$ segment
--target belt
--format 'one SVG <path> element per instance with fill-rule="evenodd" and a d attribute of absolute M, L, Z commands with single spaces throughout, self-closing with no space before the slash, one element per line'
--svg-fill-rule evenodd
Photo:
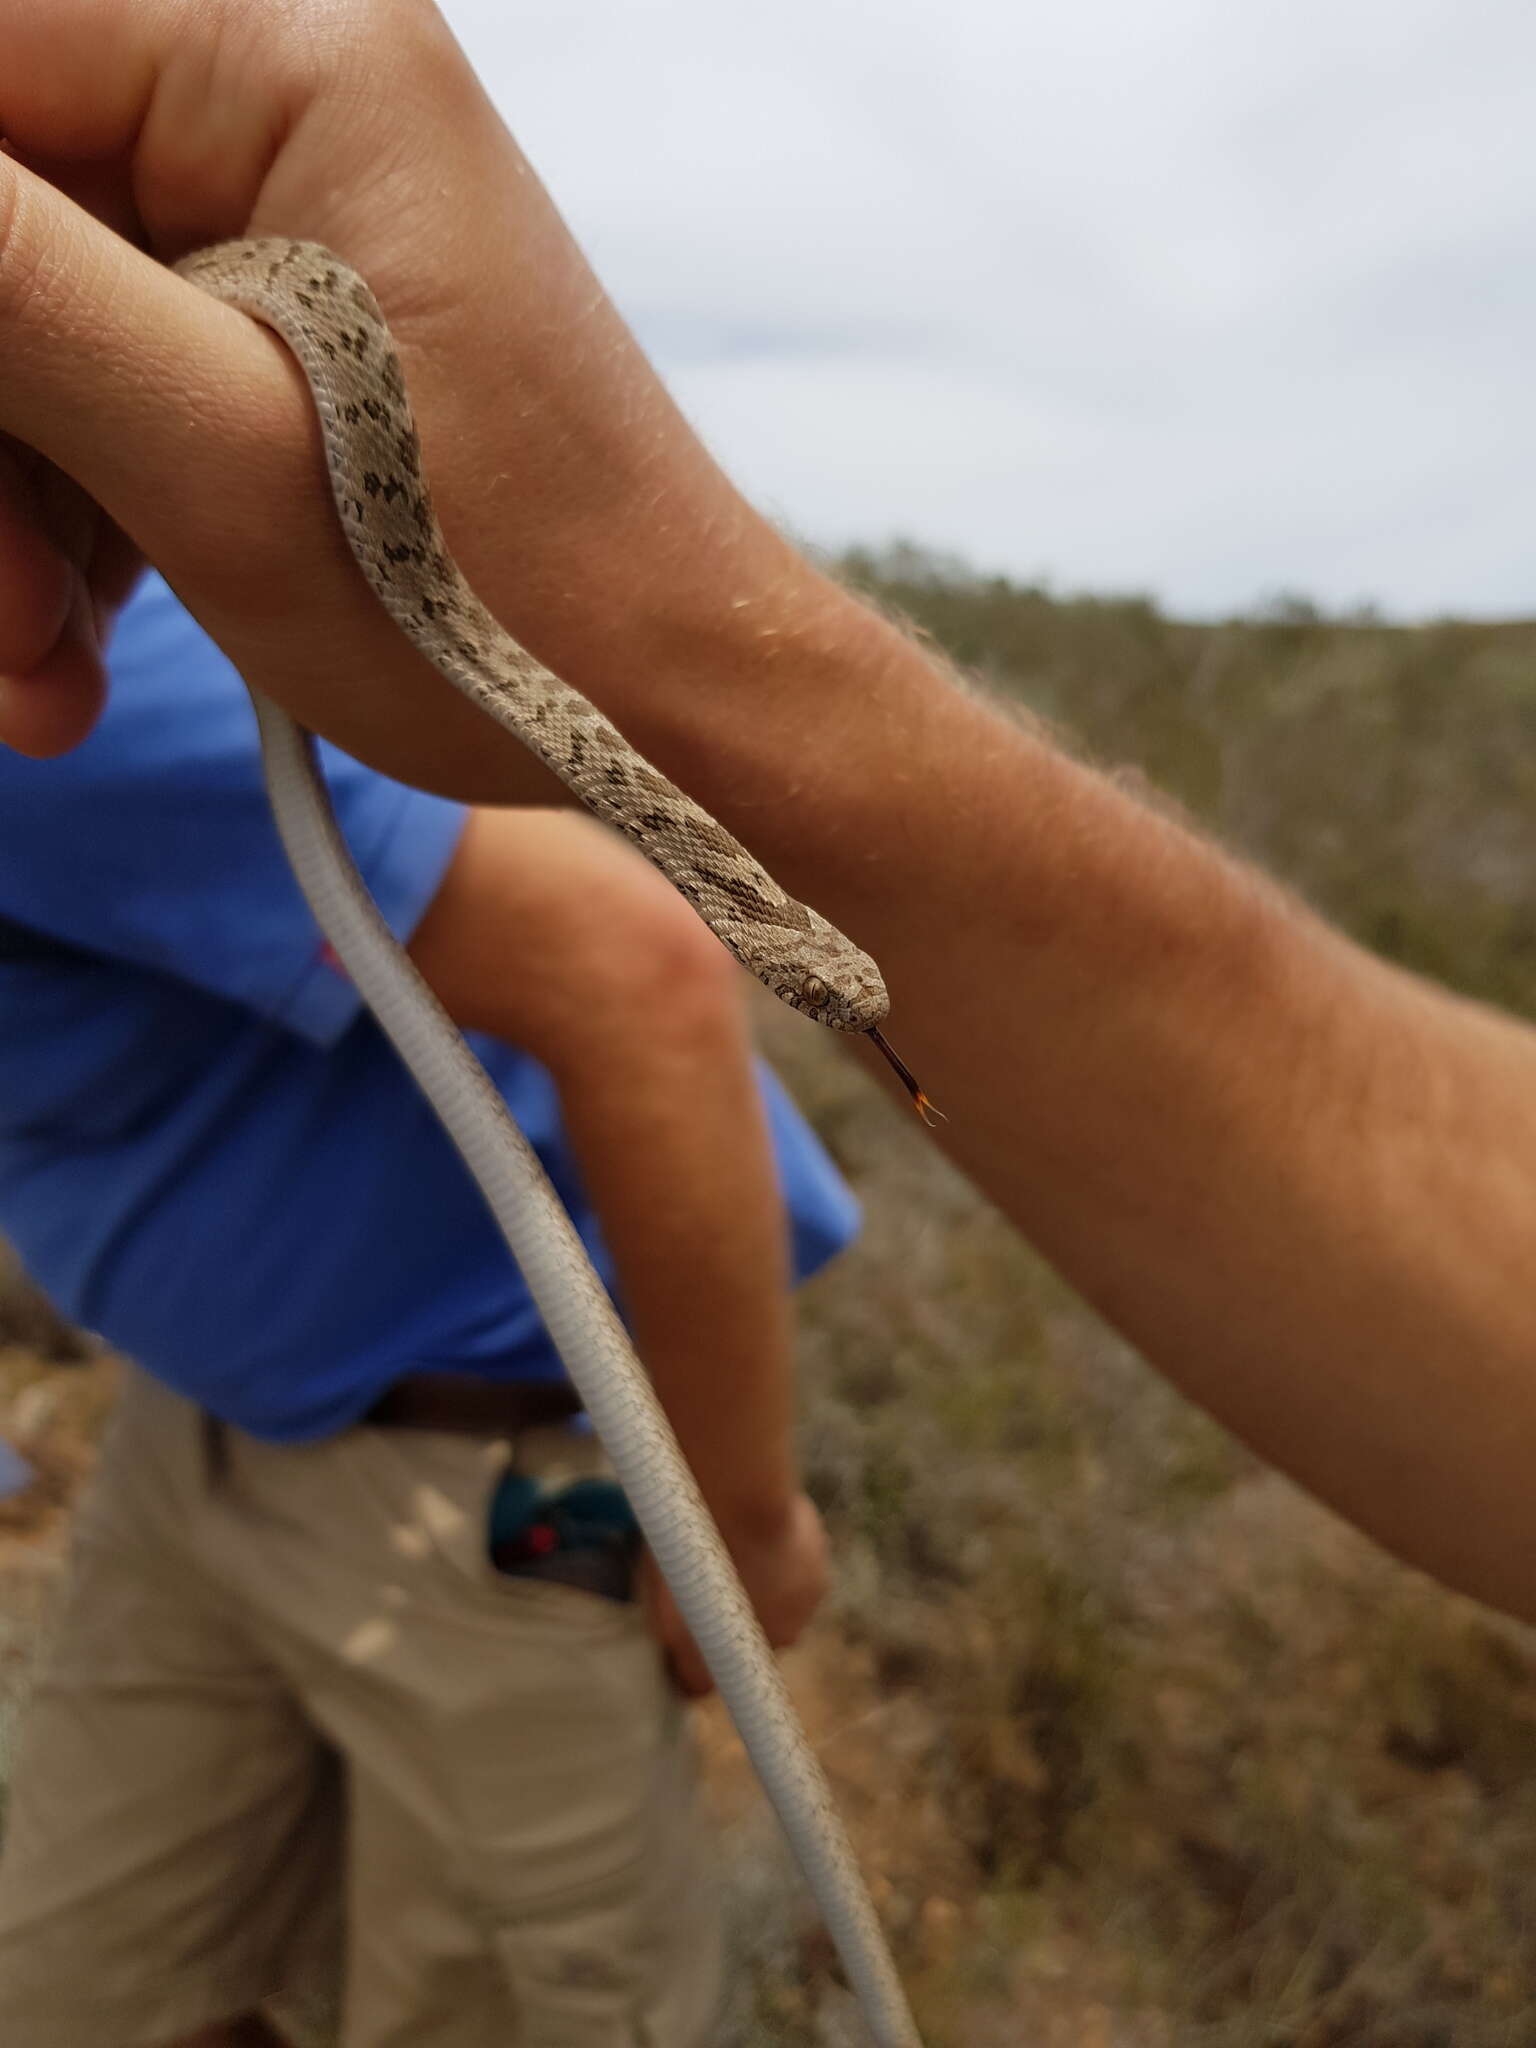
<path fill-rule="evenodd" d="M 460 1371 L 410 1374 L 391 1384 L 360 1420 L 367 1425 L 492 1436 L 561 1423 L 581 1412 L 582 1402 L 569 1385 L 559 1382 L 501 1382 Z"/>

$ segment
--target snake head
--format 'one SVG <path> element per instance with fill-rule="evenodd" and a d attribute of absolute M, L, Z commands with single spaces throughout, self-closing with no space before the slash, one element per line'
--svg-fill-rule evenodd
<path fill-rule="evenodd" d="M 899 1078 L 923 1122 L 931 1127 L 944 1118 L 878 1027 L 888 1014 L 890 1000 L 876 965 L 840 933 L 810 912 L 813 925 L 810 944 L 803 933 L 795 962 L 776 979 L 762 975 L 768 986 L 789 1006 L 826 1027 L 843 1032 L 866 1034 Z"/>
<path fill-rule="evenodd" d="M 810 931 L 796 933 L 793 954 L 761 964 L 756 970 L 769 989 L 790 1007 L 829 1029 L 854 1033 L 868 1031 L 888 1014 L 889 1000 L 881 974 L 872 959 L 813 911 Z"/>

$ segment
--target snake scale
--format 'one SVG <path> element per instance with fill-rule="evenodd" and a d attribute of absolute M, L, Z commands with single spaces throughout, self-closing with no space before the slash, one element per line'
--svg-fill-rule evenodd
<path fill-rule="evenodd" d="M 918 2034 L 818 1761 L 800 1728 L 774 1659 L 638 1357 L 541 1166 L 472 1053 L 389 933 L 351 861 L 330 809 L 309 736 L 275 705 L 253 691 L 273 809 L 289 861 L 325 935 L 444 1124 L 489 1203 L 797 1856 L 879 2048 L 920 2048 Z M 900 1074 L 921 1111 L 927 1101 L 878 1031 L 888 1000 L 876 965 L 837 929 L 786 893 L 731 834 L 633 749 L 609 719 L 518 645 L 468 587 L 436 522 L 399 359 L 381 309 L 366 283 L 336 255 L 310 242 L 264 239 L 226 243 L 188 256 L 176 267 L 187 280 L 273 329 L 299 362 L 317 409 L 337 512 L 356 561 L 387 612 L 436 669 L 547 764 L 577 798 L 639 847 L 750 972 L 788 1005 L 840 1032 L 867 1032 Z"/>

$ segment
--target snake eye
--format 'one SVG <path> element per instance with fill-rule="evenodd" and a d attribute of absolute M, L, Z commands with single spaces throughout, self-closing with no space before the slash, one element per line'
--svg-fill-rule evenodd
<path fill-rule="evenodd" d="M 803 1001 L 812 1007 L 819 1009 L 828 999 L 828 990 L 825 983 L 817 976 L 810 975 L 803 980 L 800 991 Z"/>

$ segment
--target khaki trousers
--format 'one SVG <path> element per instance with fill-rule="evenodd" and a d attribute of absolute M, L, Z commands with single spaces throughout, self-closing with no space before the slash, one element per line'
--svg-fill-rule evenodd
<path fill-rule="evenodd" d="M 339 1982 L 342 2048 L 706 2048 L 719 1984 L 715 1886 L 685 1716 L 637 1605 L 496 1573 L 484 1547 L 488 1497 L 507 1458 L 546 1478 L 603 1468 L 596 1444 L 564 1429 L 528 1432 L 509 1450 L 464 1436 L 363 1427 L 316 1446 L 274 1447 L 223 1429 L 143 1374 L 131 1371 L 84 1507 L 62 1615 L 23 1722 L 0 1850 L 0 2041 L 8 2048 L 154 2048 L 279 1995 Z"/>

